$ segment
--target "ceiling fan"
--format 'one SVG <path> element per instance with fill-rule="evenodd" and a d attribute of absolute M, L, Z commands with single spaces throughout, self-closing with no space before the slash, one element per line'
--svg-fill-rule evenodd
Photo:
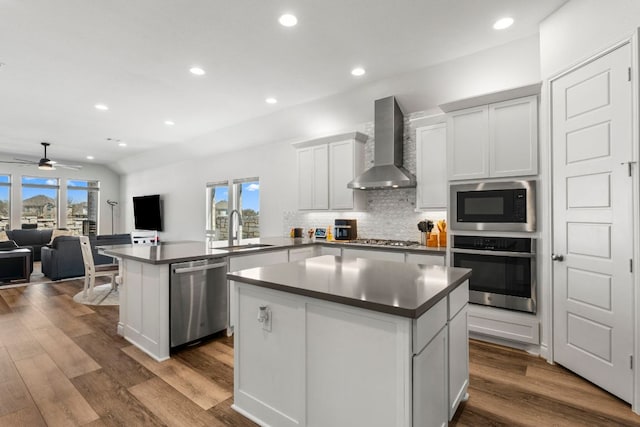
<path fill-rule="evenodd" d="M 78 170 L 83 167 L 80 165 L 65 165 L 49 159 L 47 156 L 47 147 L 51 145 L 50 143 L 46 142 L 41 142 L 41 144 L 44 148 L 44 156 L 38 161 L 15 158 L 14 157 L 14 161 L 4 161 L 0 160 L 0 163 L 7 163 L 27 165 L 37 165 L 39 170 L 54 170 L 58 167 L 66 169 L 74 170 Z"/>

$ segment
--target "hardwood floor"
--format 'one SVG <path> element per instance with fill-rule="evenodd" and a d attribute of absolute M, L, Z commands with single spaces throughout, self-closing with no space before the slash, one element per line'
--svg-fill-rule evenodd
<path fill-rule="evenodd" d="M 233 386 L 233 342 L 223 335 L 204 345 L 179 352 L 168 361 L 157 363 L 116 334 L 118 307 L 91 307 L 73 303 L 72 296 L 81 290 L 82 280 L 51 284 L 40 284 L 0 290 L 0 426 L 62 426 L 77 425 L 100 426 L 256 426 L 231 409 Z M 640 426 L 640 417 L 633 414 L 628 405 L 560 367 L 549 365 L 543 360 L 519 351 L 472 340 L 470 347 L 470 398 L 459 410 L 451 426 L 555 426 L 574 425 L 603 426 Z"/>

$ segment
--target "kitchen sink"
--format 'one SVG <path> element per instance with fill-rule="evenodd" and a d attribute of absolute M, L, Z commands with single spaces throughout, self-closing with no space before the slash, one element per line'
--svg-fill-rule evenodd
<path fill-rule="evenodd" d="M 232 251 L 246 250 L 253 249 L 257 249 L 261 248 L 270 247 L 274 245 L 266 244 L 254 243 L 250 243 L 248 244 L 243 244 L 231 246 L 221 247 L 217 247 L 214 249 L 218 249 Z"/>

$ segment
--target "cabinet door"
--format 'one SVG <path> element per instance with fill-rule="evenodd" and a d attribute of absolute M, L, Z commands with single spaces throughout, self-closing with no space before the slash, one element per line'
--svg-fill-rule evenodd
<path fill-rule="evenodd" d="M 436 265 L 445 266 L 445 254 L 439 255 L 418 254 L 410 253 L 406 253 L 406 263 L 411 263 L 429 265 Z"/>
<path fill-rule="evenodd" d="M 416 149 L 417 161 L 416 165 L 417 173 L 417 208 L 446 208 L 447 204 L 447 186 L 446 153 L 447 149 L 446 136 L 446 123 L 442 123 L 436 125 L 418 128 L 416 131 Z"/>
<path fill-rule="evenodd" d="M 354 205 L 354 190 L 347 188 L 347 184 L 354 178 L 354 141 L 342 141 L 329 144 L 329 157 L 330 209 L 353 209 Z"/>
<path fill-rule="evenodd" d="M 445 326 L 422 351 L 413 357 L 413 426 L 443 427 L 448 425 L 447 378 L 447 329 Z"/>
<path fill-rule="evenodd" d="M 328 149 L 327 145 L 321 145 L 312 147 L 302 148 L 297 150 L 298 199 L 298 208 L 305 210 L 313 210 L 328 209 L 329 182 L 328 179 Z"/>
<path fill-rule="evenodd" d="M 289 249 L 289 262 L 293 262 L 301 260 L 312 257 L 318 256 L 318 255 L 320 249 L 316 245 L 308 247 L 293 249 Z"/>
<path fill-rule="evenodd" d="M 299 426 L 304 424 L 305 408 L 305 368 L 304 364 L 305 340 L 305 319 L 304 306 L 300 299 L 285 293 L 272 291 L 236 282 L 238 307 L 238 333 L 235 340 L 234 403 L 240 408 L 253 415 L 266 424 L 276 426 Z M 270 327 L 259 321 L 258 316 L 261 307 L 265 307 L 269 317 Z"/>
<path fill-rule="evenodd" d="M 312 189 L 313 198 L 312 209 L 328 209 L 329 193 L 328 159 L 328 145 L 312 146 L 313 156 L 313 191 Z"/>
<path fill-rule="evenodd" d="M 233 256 L 229 258 L 229 271 L 232 272 L 250 268 L 259 267 L 281 263 L 287 263 L 289 259 L 289 254 L 288 250 L 280 250 L 276 251 L 272 251 L 242 256 Z M 235 309 L 235 298 L 234 281 L 228 281 L 229 287 L 229 307 L 228 322 L 229 324 L 228 333 L 232 333 L 236 324 L 237 316 Z"/>
<path fill-rule="evenodd" d="M 342 253 L 342 257 L 359 258 L 364 258 L 368 259 L 388 261 L 403 262 L 405 261 L 405 256 L 404 252 L 396 251 L 385 251 L 373 250 L 361 249 L 343 248 Z"/>
<path fill-rule="evenodd" d="M 469 380 L 469 356 L 467 318 L 468 314 L 467 303 L 450 321 L 448 329 L 449 333 L 449 396 L 448 400 L 449 414 L 449 420 L 452 419 L 461 401 L 465 399 Z"/>
<path fill-rule="evenodd" d="M 489 176 L 488 107 L 485 105 L 450 113 L 447 120 L 447 145 L 448 175 L 450 180 L 456 180 L 484 178 Z"/>
<path fill-rule="evenodd" d="M 312 147 L 297 150 L 297 167 L 298 201 L 298 209 L 313 209 L 313 181 L 314 177 L 313 172 L 313 168 L 314 164 L 313 159 L 313 152 Z"/>
<path fill-rule="evenodd" d="M 538 172 L 537 96 L 532 96 L 489 105 L 489 136 L 490 158 L 490 175 L 496 177 L 534 175 Z"/>

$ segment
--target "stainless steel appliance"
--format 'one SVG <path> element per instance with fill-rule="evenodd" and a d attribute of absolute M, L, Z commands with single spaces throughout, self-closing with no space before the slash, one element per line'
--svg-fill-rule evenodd
<path fill-rule="evenodd" d="M 386 189 L 410 187 L 416 187 L 416 177 L 403 166 L 404 126 L 404 118 L 401 110 L 393 96 L 375 100 L 374 107 L 374 114 L 375 118 L 374 125 L 374 166 L 367 170 L 347 184 L 348 188 L 363 190 L 378 189 Z"/>
<path fill-rule="evenodd" d="M 536 240 L 529 238 L 496 237 L 474 236 L 457 236 L 453 238 L 451 253 L 454 267 L 472 268 L 472 275 L 469 281 L 469 301 L 473 303 L 527 312 L 536 313 Z"/>
<path fill-rule="evenodd" d="M 173 348 L 196 341 L 225 329 L 227 325 L 228 290 L 226 277 L 227 267 L 227 258 L 214 258 L 171 264 L 170 269 L 170 346 Z"/>
<path fill-rule="evenodd" d="M 420 246 L 420 243 L 416 241 L 390 240 L 384 239 L 355 239 L 345 243 L 352 243 L 358 245 L 386 246 L 397 247 L 415 247 Z"/>
<path fill-rule="evenodd" d="M 531 232 L 536 230 L 536 211 L 535 207 L 536 195 L 536 181 L 512 181 L 508 182 L 489 182 L 483 183 L 450 185 L 450 197 L 452 208 L 452 219 L 450 227 L 453 230 L 522 231 Z"/>
<path fill-rule="evenodd" d="M 334 224 L 334 236 L 335 240 L 352 240 L 357 239 L 357 220 L 353 219 L 335 219 Z"/>

